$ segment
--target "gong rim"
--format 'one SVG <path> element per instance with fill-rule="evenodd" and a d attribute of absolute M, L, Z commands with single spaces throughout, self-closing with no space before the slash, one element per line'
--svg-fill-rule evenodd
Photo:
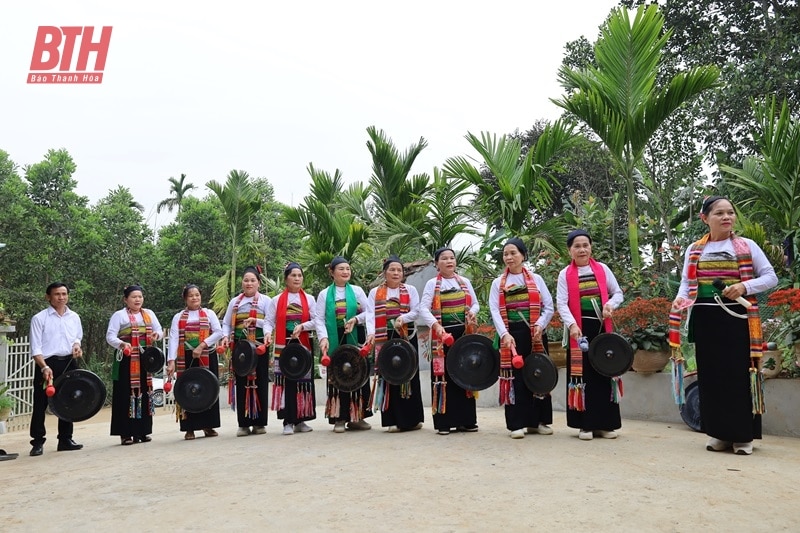
<path fill-rule="evenodd" d="M 353 392 L 358 390 L 366 384 L 369 378 L 369 370 L 367 359 L 363 357 L 359 354 L 359 348 L 353 345 L 345 344 L 337 347 L 330 357 L 330 363 L 327 369 L 328 376 L 333 386 L 342 391 L 347 392 Z"/>
<path fill-rule="evenodd" d="M 681 418 L 688 427 L 695 431 L 702 432 L 702 422 L 700 412 L 699 382 L 695 381 L 685 387 L 685 403 L 681 405 L 679 409 Z"/>
<path fill-rule="evenodd" d="M 88 370 L 82 369 L 75 369 L 65 372 L 54 381 L 56 392 L 54 396 L 48 398 L 48 404 L 52 412 L 60 419 L 70 422 L 79 422 L 89 419 L 99 412 L 106 400 L 107 390 L 105 385 L 100 377 Z"/>
<path fill-rule="evenodd" d="M 150 346 L 144 350 L 140 356 L 141 365 L 145 369 L 147 373 L 153 374 L 162 371 L 165 363 L 164 353 L 158 347 Z"/>
<path fill-rule="evenodd" d="M 256 369 L 257 363 L 256 344 L 246 339 L 241 339 L 235 344 L 231 355 L 233 368 L 237 376 L 244 377 L 252 373 Z"/>
<path fill-rule="evenodd" d="M 452 381 L 465 390 L 476 391 L 484 390 L 492 386 L 499 379 L 500 361 L 499 351 L 495 349 L 490 338 L 478 334 L 464 335 L 456 340 L 447 353 L 445 360 L 448 373 Z"/>
<path fill-rule="evenodd" d="M 558 381 L 558 367 L 546 353 L 533 353 L 525 358 L 525 363 L 522 369 L 523 375 L 523 381 L 526 386 L 533 394 L 542 395 L 549 394 L 556 388 Z"/>
<path fill-rule="evenodd" d="M 417 372 L 419 359 L 417 351 L 409 341 L 399 338 L 394 338 L 387 341 L 383 345 L 376 358 L 376 363 L 381 377 L 388 383 L 392 385 L 402 385 L 409 382 Z"/>
<path fill-rule="evenodd" d="M 301 379 L 307 375 L 313 366 L 313 357 L 310 351 L 297 339 L 292 339 L 283 349 L 279 358 L 279 367 L 282 375 L 291 380 L 297 380 Z"/>
<path fill-rule="evenodd" d="M 206 367 L 193 367 L 183 371 L 174 384 L 173 391 L 176 403 L 184 410 L 190 413 L 199 413 L 207 411 L 214 406 L 218 399 L 220 387 L 218 377 Z"/>
<path fill-rule="evenodd" d="M 593 368 L 600 374 L 606 377 L 617 377 L 622 375 L 628 371 L 633 363 L 634 353 L 632 347 L 624 337 L 616 333 L 601 333 L 590 342 L 588 354 L 589 361 Z"/>

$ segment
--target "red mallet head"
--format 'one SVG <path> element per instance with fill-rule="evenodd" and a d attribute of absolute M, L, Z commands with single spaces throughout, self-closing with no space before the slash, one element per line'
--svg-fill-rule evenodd
<path fill-rule="evenodd" d="M 519 369 L 523 367 L 524 365 L 524 361 L 522 356 L 516 355 L 512 357 L 512 365 L 515 369 Z"/>
<path fill-rule="evenodd" d="M 442 337 L 442 341 L 445 345 L 449 347 L 453 345 L 455 339 L 451 333 L 445 333 Z"/>
<path fill-rule="evenodd" d="M 56 392 L 56 388 L 51 384 L 52 385 L 48 385 L 45 389 L 45 393 L 47 397 L 52 397 L 54 396 Z"/>
<path fill-rule="evenodd" d="M 369 353 L 371 348 L 371 344 L 364 344 L 359 351 L 359 355 L 363 357 L 367 357 Z"/>
<path fill-rule="evenodd" d="M 321 357 L 320 362 L 322 365 L 326 367 L 329 366 L 330 362 L 330 357 L 326 354 Z"/>
<path fill-rule="evenodd" d="M 123 350 L 123 354 L 126 356 L 130 356 L 132 351 L 130 347 L 128 346 L 126 346 Z"/>
<path fill-rule="evenodd" d="M 260 345 L 256 347 L 256 354 L 259 355 L 263 355 L 266 353 L 267 345 L 264 344 L 260 344 Z"/>
<path fill-rule="evenodd" d="M 225 351 L 225 349 L 222 345 L 218 345 L 216 348 L 216 352 L 218 355 L 222 355 Z"/>
<path fill-rule="evenodd" d="M 172 382 L 170 381 L 166 381 L 163 386 L 163 388 L 164 392 L 169 393 L 172 389 Z"/>

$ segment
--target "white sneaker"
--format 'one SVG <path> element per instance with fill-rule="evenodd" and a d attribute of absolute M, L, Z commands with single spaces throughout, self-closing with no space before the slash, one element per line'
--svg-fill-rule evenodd
<path fill-rule="evenodd" d="M 236 436 L 239 437 L 247 436 L 251 433 L 249 427 L 239 427 L 237 431 Z"/>
<path fill-rule="evenodd" d="M 265 434 L 266 432 L 266 428 L 263 426 L 254 426 L 253 429 L 252 433 L 255 434 Z"/>
<path fill-rule="evenodd" d="M 595 430 L 593 433 L 597 436 L 606 439 L 616 439 L 618 435 L 615 430 Z"/>
<path fill-rule="evenodd" d="M 345 422 L 343 421 L 337 421 L 335 423 L 333 431 L 336 433 L 344 433 L 346 428 L 345 427 Z"/>
<path fill-rule="evenodd" d="M 400 429 L 396 426 L 390 426 L 387 428 L 387 432 L 390 433 L 395 433 L 400 432 Z"/>
<path fill-rule="evenodd" d="M 347 422 L 347 429 L 354 430 L 367 430 L 371 429 L 371 425 L 364 420 L 360 420 L 356 422 Z"/>
<path fill-rule="evenodd" d="M 283 429 L 282 434 L 285 435 L 292 435 L 294 434 L 294 430 L 295 428 L 293 424 L 287 424 L 283 426 Z"/>
<path fill-rule="evenodd" d="M 420 422 L 413 427 L 408 430 L 410 431 L 418 430 L 422 429 L 424 423 Z"/>
<path fill-rule="evenodd" d="M 745 443 L 733 443 L 733 450 L 735 454 L 740 455 L 751 455 L 753 452 L 753 445 L 752 441 Z"/>
<path fill-rule="evenodd" d="M 527 434 L 553 435 L 553 429 L 545 424 L 539 424 L 538 427 L 527 427 Z"/>
<path fill-rule="evenodd" d="M 511 431 L 510 436 L 513 439 L 523 439 L 525 435 L 525 431 L 522 429 L 517 429 L 519 430 L 515 430 Z"/>
<path fill-rule="evenodd" d="M 450 434 L 450 430 L 449 428 L 447 429 L 441 429 L 437 430 L 437 434 L 440 435 L 448 435 Z"/>
<path fill-rule="evenodd" d="M 579 440 L 586 440 L 584 441 L 592 440 L 593 438 L 593 433 L 594 432 L 590 431 L 581 430 L 578 435 Z"/>
<path fill-rule="evenodd" d="M 706 449 L 709 451 L 724 451 L 731 448 L 731 442 L 721 440 L 710 436 L 706 444 Z"/>
<path fill-rule="evenodd" d="M 306 423 L 302 421 L 300 422 L 294 426 L 294 431 L 302 433 L 309 432 L 313 431 L 313 428 L 306 424 Z"/>

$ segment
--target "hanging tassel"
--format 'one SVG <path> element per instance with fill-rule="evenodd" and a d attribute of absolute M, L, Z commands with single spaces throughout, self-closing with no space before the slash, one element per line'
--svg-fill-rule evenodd
<path fill-rule="evenodd" d="M 674 401 L 678 406 L 685 404 L 685 391 L 684 384 L 685 362 L 679 348 L 673 348 L 671 360 L 671 369 L 672 391 Z"/>
<path fill-rule="evenodd" d="M 513 387 L 513 377 L 508 369 L 502 369 L 499 381 L 499 403 L 501 406 L 508 405 L 514 405 L 515 401 Z"/>
<path fill-rule="evenodd" d="M 390 386 L 388 382 L 383 381 L 382 386 L 381 385 L 383 399 L 381 403 L 381 411 L 388 411 L 390 404 Z"/>
<path fill-rule="evenodd" d="M 135 402 L 136 406 L 135 413 L 135 418 L 137 419 L 141 419 L 142 417 L 142 395 L 140 391 L 136 398 Z"/>
<path fill-rule="evenodd" d="M 231 410 L 236 411 L 236 377 L 235 373 L 231 370 L 229 374 L 228 385 L 228 402 L 230 406 Z"/>
<path fill-rule="evenodd" d="M 433 395 L 432 404 L 433 414 L 446 414 L 446 381 L 440 380 L 433 383 Z"/>
<path fill-rule="evenodd" d="M 135 395 L 132 393 L 130 397 L 129 404 L 129 418 L 132 419 L 136 418 L 135 416 L 136 408 L 135 399 Z"/>
<path fill-rule="evenodd" d="M 374 409 L 379 409 L 380 401 L 376 400 L 376 396 L 378 393 L 378 386 L 379 374 L 376 372 L 373 376 L 372 384 L 370 390 L 370 397 L 367 405 L 373 406 Z"/>
<path fill-rule="evenodd" d="M 285 382 L 284 377 L 276 374 L 272 389 L 273 389 L 272 398 L 270 404 L 270 409 L 274 411 L 282 410 L 285 406 L 284 390 L 285 386 Z"/>
<path fill-rule="evenodd" d="M 618 404 L 623 395 L 622 380 L 618 375 L 610 379 L 611 389 L 611 396 L 610 398 L 612 402 Z"/>
<path fill-rule="evenodd" d="M 386 395 L 385 382 L 382 377 L 380 379 L 376 376 L 373 381 L 373 385 L 371 397 L 371 400 L 368 405 L 372 405 L 374 410 L 384 411 L 383 405 Z"/>
<path fill-rule="evenodd" d="M 402 399 L 406 399 L 411 398 L 413 392 L 412 389 L 411 384 L 410 382 L 406 382 L 400 386 L 400 395 Z"/>
<path fill-rule="evenodd" d="M 360 419 L 359 413 L 358 402 L 354 394 L 351 394 L 351 397 L 349 413 L 349 421 L 354 422 L 358 422 Z"/>
<path fill-rule="evenodd" d="M 149 409 L 148 407 L 149 416 L 151 417 L 155 416 L 155 406 L 153 400 L 153 392 L 152 387 L 148 392 L 148 401 Z"/>
<path fill-rule="evenodd" d="M 751 360 L 750 377 L 750 384 L 752 404 L 752 414 L 759 415 L 766 413 L 764 397 L 764 381 L 763 374 L 758 369 L 756 362 Z"/>

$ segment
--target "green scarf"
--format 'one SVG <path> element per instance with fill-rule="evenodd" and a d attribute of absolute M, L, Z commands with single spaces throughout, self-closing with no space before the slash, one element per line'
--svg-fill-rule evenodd
<path fill-rule="evenodd" d="M 336 318 L 336 285 L 332 284 L 328 287 L 328 291 L 326 297 L 326 329 L 328 333 L 329 345 L 329 352 L 331 353 L 340 345 L 340 340 L 338 331 L 339 327 L 344 327 L 344 322 L 357 314 L 357 303 L 355 293 L 349 283 L 344 286 L 345 290 L 346 314 L 343 323 L 339 324 Z M 356 327 L 344 338 L 345 344 L 357 345 L 357 340 Z"/>

